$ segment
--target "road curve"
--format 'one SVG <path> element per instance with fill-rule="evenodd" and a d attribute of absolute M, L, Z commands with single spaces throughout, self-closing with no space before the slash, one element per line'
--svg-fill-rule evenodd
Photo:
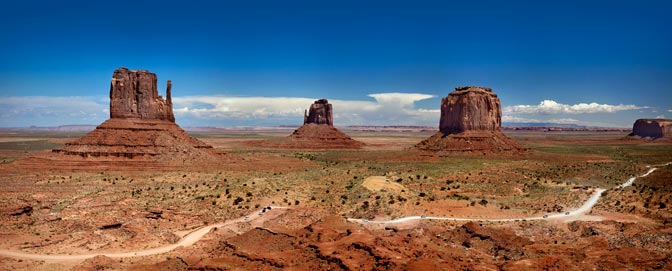
<path fill-rule="evenodd" d="M 424 216 L 410 216 L 389 220 L 374 220 L 351 218 L 347 218 L 348 221 L 360 223 L 383 224 L 393 224 L 425 219 L 428 220 L 438 220 L 461 221 L 472 221 L 495 222 L 511 222 L 525 220 L 527 221 L 534 220 L 555 219 L 573 217 L 584 214 L 592 209 L 606 189 L 598 188 L 588 200 L 581 206 L 577 209 L 569 212 L 530 217 L 511 218 L 501 219 L 469 218 L 444 217 Z M 646 166 L 650 169 L 645 173 L 638 176 L 632 177 L 622 184 L 614 187 L 618 189 L 630 186 L 638 178 L 645 177 L 658 169 L 652 166 Z M 671 165 L 672 161 L 667 163 L 653 166 L 664 166 Z"/>
<path fill-rule="evenodd" d="M 103 252 L 73 255 L 63 254 L 40 254 L 15 251 L 0 249 L 0 256 L 38 260 L 52 261 L 67 260 L 82 260 L 95 257 L 100 255 L 112 258 L 117 258 L 134 257 L 147 256 L 165 253 L 173 250 L 179 247 L 185 247 L 190 246 L 200 240 L 209 232 L 214 228 L 220 228 L 233 225 L 233 224 L 241 222 L 249 222 L 260 218 L 262 216 L 255 215 L 263 210 L 259 210 L 245 216 L 219 223 L 208 225 L 193 231 L 186 235 L 176 243 L 149 249 L 128 252 L 112 253 L 107 253 Z M 275 206 L 271 206 L 271 210 L 278 209 L 287 209 L 287 207 Z M 245 218 L 249 216 L 249 220 Z"/>

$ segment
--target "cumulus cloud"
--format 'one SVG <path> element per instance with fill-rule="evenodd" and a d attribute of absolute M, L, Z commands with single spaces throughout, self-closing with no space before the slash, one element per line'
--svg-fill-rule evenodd
<path fill-rule="evenodd" d="M 517 114 L 538 114 L 542 115 L 559 114 L 580 114 L 603 113 L 612 113 L 622 111 L 630 110 L 647 109 L 647 106 L 627 105 L 621 104 L 615 105 L 592 103 L 581 103 L 572 105 L 564 104 L 551 100 L 544 100 L 537 105 L 517 105 L 504 107 L 504 113 Z"/>
<path fill-rule="evenodd" d="M 665 119 L 666 118 L 664 114 L 663 116 L 662 114 L 655 117 L 657 119 Z"/>
<path fill-rule="evenodd" d="M 668 112 L 672 112 L 672 109 L 669 109 Z"/>
<path fill-rule="evenodd" d="M 179 116 L 219 122 L 274 124 L 301 124 L 304 111 L 317 99 L 301 97 L 242 97 L 220 96 L 187 96 L 173 98 L 175 113 Z M 375 100 L 344 100 L 332 99 L 328 100 L 333 104 L 335 125 L 435 125 L 439 120 L 438 110 L 430 110 L 415 107 L 415 102 L 435 97 L 433 95 L 414 93 L 377 93 L 367 95 Z"/>
<path fill-rule="evenodd" d="M 173 97 L 174 111 L 180 125 L 193 126 L 218 125 L 268 125 L 301 124 L 303 120 L 303 112 L 318 98 L 308 97 L 245 97 L 223 96 L 185 96 L 181 97 Z M 23 96 L 25 97 L 0 97 L 0 127 L 53 126 L 69 124 L 97 124 L 109 118 L 109 97 L 77 96 L 67 97 Z M 438 110 L 417 108 L 415 103 L 435 96 L 417 93 L 374 93 L 360 100 L 349 100 L 329 99 L 334 107 L 335 125 L 437 125 L 439 117 Z"/>

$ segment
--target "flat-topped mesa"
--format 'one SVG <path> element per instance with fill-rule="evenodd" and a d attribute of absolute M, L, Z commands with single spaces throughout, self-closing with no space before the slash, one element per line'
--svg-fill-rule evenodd
<path fill-rule="evenodd" d="M 307 114 L 304 111 L 304 124 L 325 124 L 333 127 L 333 119 L 332 106 L 327 99 L 321 99 L 314 102 L 310 107 Z"/>
<path fill-rule="evenodd" d="M 157 75 L 146 70 L 132 70 L 122 67 L 114 71 L 110 87 L 110 118 L 133 118 L 175 121 L 172 106 L 171 90 L 172 84 L 170 80 L 167 81 L 166 101 L 158 94 L 157 85 Z"/>
<path fill-rule="evenodd" d="M 417 144 L 417 148 L 424 150 L 455 153 L 467 153 L 476 152 L 489 153 L 516 152 L 525 150 L 513 140 L 505 135 L 501 130 L 501 116 L 502 112 L 500 101 L 496 94 L 489 88 L 472 86 L 458 87 L 446 97 L 442 99 L 440 121 L 439 125 L 440 131 Z"/>
<path fill-rule="evenodd" d="M 446 134 L 453 134 L 468 131 L 498 131 L 501 127 L 501 106 L 500 101 L 495 93 L 493 93 L 491 88 L 472 86 L 458 87 L 446 97 L 442 99 L 440 122 L 440 131 Z"/>
<path fill-rule="evenodd" d="M 633 136 L 646 137 L 654 139 L 666 137 L 672 138 L 672 119 L 638 119 L 633 125 L 632 133 L 628 136 Z"/>

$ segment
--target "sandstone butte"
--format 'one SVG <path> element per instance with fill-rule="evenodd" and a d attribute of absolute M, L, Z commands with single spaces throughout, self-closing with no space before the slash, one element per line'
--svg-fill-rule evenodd
<path fill-rule="evenodd" d="M 314 102 L 310 107 L 307 116 L 304 112 L 304 125 L 296 130 L 289 136 L 295 146 L 309 148 L 341 149 L 360 148 L 364 145 L 361 142 L 354 140 L 333 126 L 333 113 L 332 106 L 327 99 L 321 99 Z"/>
<path fill-rule="evenodd" d="M 333 126 L 333 108 L 327 99 L 321 99 L 314 102 L 304 114 L 304 124 L 290 135 L 286 138 L 249 142 L 248 145 L 272 148 L 303 149 L 358 149 L 364 147 L 363 143 L 353 139 Z"/>
<path fill-rule="evenodd" d="M 632 133 L 628 136 L 633 137 L 647 138 L 654 139 L 662 139 L 660 138 L 672 139 L 672 120 L 668 119 L 637 119 L 633 125 Z"/>
<path fill-rule="evenodd" d="M 514 141 L 501 132 L 501 107 L 500 100 L 491 88 L 471 86 L 458 87 L 446 97 L 442 99 L 439 132 L 416 145 L 416 147 L 422 150 L 449 152 L 477 152 L 492 153 L 520 151 L 524 149 Z"/>
<path fill-rule="evenodd" d="M 122 67 L 114 71 L 110 87 L 110 118 L 82 137 L 71 142 L 66 143 L 63 147 L 52 150 L 52 154 L 23 161 L 24 164 L 34 164 L 45 163 L 57 166 L 62 165 L 66 167 L 99 167 L 104 168 L 116 166 L 128 168 L 160 167 L 167 165 L 184 165 L 197 161 L 218 161 L 219 156 L 211 146 L 190 136 L 176 124 L 173 112 L 171 94 L 172 82 L 168 80 L 165 100 L 158 94 L 156 74 L 143 70 L 131 70 Z"/>

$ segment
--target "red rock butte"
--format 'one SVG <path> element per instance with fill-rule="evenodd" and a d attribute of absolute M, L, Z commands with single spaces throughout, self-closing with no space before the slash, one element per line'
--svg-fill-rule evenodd
<path fill-rule="evenodd" d="M 110 118 L 79 139 L 66 143 L 63 147 L 52 150 L 52 155 L 34 158 L 33 163 L 39 163 L 41 158 L 54 161 L 49 163 L 61 164 L 67 167 L 95 167 L 121 166 L 129 169 L 160 168 L 165 166 L 184 165 L 196 162 L 217 161 L 219 156 L 211 146 L 190 136 L 176 124 L 172 109 L 171 92 L 172 84 L 169 80 L 167 84 L 166 101 L 158 94 L 156 74 L 143 70 L 130 70 L 122 67 L 114 71 L 110 89 Z M 28 159 L 25 163 L 31 163 Z"/>
<path fill-rule="evenodd" d="M 672 120 L 668 119 L 637 119 L 633 125 L 632 133 L 628 135 L 631 137 L 636 137 L 654 139 L 659 139 L 663 138 L 668 139 L 672 139 Z"/>
<path fill-rule="evenodd" d="M 325 124 L 333 127 L 333 119 L 332 106 L 327 99 L 321 99 L 314 102 L 310 107 L 307 115 L 304 111 L 304 125 L 309 124 Z"/>
<path fill-rule="evenodd" d="M 427 139 L 417 144 L 416 147 L 423 150 L 454 152 L 503 152 L 524 150 L 516 142 L 505 135 L 501 131 L 501 102 L 491 88 L 472 86 L 464 87 L 458 87 L 446 97 L 442 99 L 439 132 Z"/>

